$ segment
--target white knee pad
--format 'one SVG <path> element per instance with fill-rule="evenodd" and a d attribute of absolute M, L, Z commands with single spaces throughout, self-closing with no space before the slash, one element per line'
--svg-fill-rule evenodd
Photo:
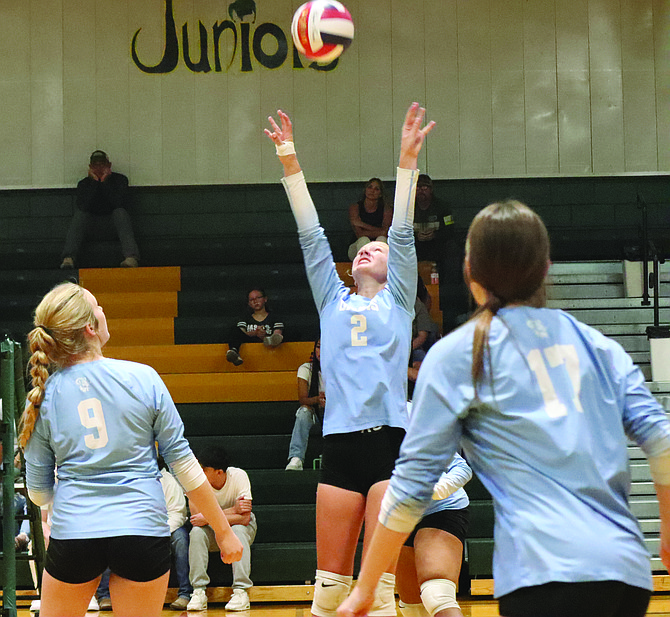
<path fill-rule="evenodd" d="M 400 611 L 403 617 L 428 617 L 429 614 L 422 603 L 416 604 L 406 604 L 401 601 L 400 600 L 399 605 Z"/>
<path fill-rule="evenodd" d="M 375 599 L 373 605 L 368 613 L 369 617 L 395 617 L 397 614 L 395 596 L 395 575 L 388 573 L 383 573 L 380 579 L 375 590 Z"/>
<path fill-rule="evenodd" d="M 456 584 L 448 579 L 433 579 L 424 582 L 421 586 L 421 595 L 422 601 L 429 614 L 434 617 L 438 612 L 450 608 L 460 608 L 456 600 Z"/>
<path fill-rule="evenodd" d="M 339 605 L 346 599 L 352 584 L 353 577 L 321 570 L 317 570 L 311 612 L 315 617 L 336 617 L 336 611 Z"/>

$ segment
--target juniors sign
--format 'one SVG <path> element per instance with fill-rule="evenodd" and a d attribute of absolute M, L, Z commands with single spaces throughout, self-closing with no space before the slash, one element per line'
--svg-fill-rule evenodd
<path fill-rule="evenodd" d="M 250 72 L 258 65 L 272 70 L 284 65 L 288 59 L 290 35 L 287 35 L 279 25 L 267 22 L 256 25 L 257 10 L 255 0 L 236 0 L 228 6 L 229 19 L 215 23 L 210 31 L 199 21 L 199 43 L 189 41 L 188 21 L 181 26 L 181 46 L 173 11 L 173 0 L 165 0 L 164 52 L 160 62 L 153 66 L 148 66 L 138 57 L 137 44 L 142 28 L 138 29 L 134 34 L 131 45 L 132 60 L 140 70 L 146 73 L 170 73 L 178 66 L 181 56 L 186 67 L 193 72 L 227 72 L 237 60 L 239 64 L 241 72 Z M 291 65 L 293 69 L 301 69 L 305 68 L 291 40 Z M 321 71 L 331 71 L 337 66 L 339 58 L 326 65 L 321 65 L 315 62 L 310 63 L 307 67 Z M 221 58 L 221 44 L 224 36 L 232 37 L 232 45 L 227 57 Z"/>

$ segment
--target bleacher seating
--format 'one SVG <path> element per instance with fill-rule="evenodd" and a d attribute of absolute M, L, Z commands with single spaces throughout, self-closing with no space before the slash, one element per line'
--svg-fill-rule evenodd
<path fill-rule="evenodd" d="M 0 271 L 0 317 L 4 328 L 22 335 L 30 328 L 30 313 L 43 294 L 57 282 L 75 275 L 97 295 L 108 316 L 112 336 L 105 355 L 153 365 L 169 386 L 185 424 L 186 434 L 195 450 L 213 440 L 229 449 L 234 464 L 249 471 L 259 529 L 253 549 L 253 578 L 257 585 L 251 599 L 278 598 L 267 586 L 283 585 L 283 600 L 309 599 L 309 590 L 301 584 L 313 578 L 316 564 L 315 539 L 315 497 L 318 472 L 307 468 L 320 452 L 320 440 L 310 441 L 305 472 L 284 472 L 296 405 L 296 368 L 308 358 L 319 326 L 302 264 L 289 264 L 122 269 L 74 271 Z M 621 342 L 648 376 L 650 352 L 644 331 L 651 309 L 639 307 L 639 300 L 624 298 L 621 261 L 596 264 L 554 264 L 550 270 L 549 305 L 563 308 Z M 237 368 L 225 361 L 224 333 L 244 309 L 244 296 L 249 286 L 258 284 L 268 290 L 273 307 L 287 322 L 287 341 L 275 350 L 257 344 L 243 347 L 244 364 Z M 470 574 L 486 593 L 490 592 L 493 515 L 491 497 L 476 478 L 466 487 L 472 502 L 472 519 L 466 550 Z M 658 570 L 658 508 L 645 459 L 637 449 L 630 448 L 634 484 L 631 502 L 654 556 L 653 567 Z M 212 598 L 225 599 L 223 588 L 230 583 L 230 567 L 211 560 Z M 651 384 L 668 410 L 670 399 L 664 386 Z M 352 285 L 348 264 L 337 264 L 344 284 Z M 434 318 L 439 316 L 439 300 L 436 286 L 428 286 L 433 299 Z M 669 320 L 666 299 L 662 306 L 662 321 Z M 428 283 L 430 266 L 423 265 L 422 275 Z"/>

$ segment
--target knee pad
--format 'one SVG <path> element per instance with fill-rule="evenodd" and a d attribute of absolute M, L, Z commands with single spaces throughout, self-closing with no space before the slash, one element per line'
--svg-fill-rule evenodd
<path fill-rule="evenodd" d="M 429 614 L 422 603 L 416 604 L 406 604 L 401 601 L 400 600 L 399 605 L 400 611 L 403 617 L 428 617 Z"/>
<path fill-rule="evenodd" d="M 448 579 L 433 579 L 424 582 L 421 586 L 421 598 L 424 605 L 431 616 L 433 616 L 440 611 L 450 608 L 460 608 L 456 600 L 456 584 Z"/>
<path fill-rule="evenodd" d="M 397 614 L 395 596 L 395 575 L 385 572 L 380 579 L 375 590 L 375 600 L 368 614 L 371 617 L 395 617 Z"/>
<path fill-rule="evenodd" d="M 317 570 L 311 612 L 315 617 L 336 617 L 336 612 L 338 607 L 346 598 L 352 584 L 353 577 L 321 570 Z"/>

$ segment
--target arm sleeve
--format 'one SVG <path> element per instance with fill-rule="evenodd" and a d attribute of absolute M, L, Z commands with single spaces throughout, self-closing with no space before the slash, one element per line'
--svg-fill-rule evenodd
<path fill-rule="evenodd" d="M 317 310 L 321 313 L 324 306 L 336 298 L 339 293 L 343 293 L 344 285 L 340 279 L 335 266 L 329 244 L 322 229 L 302 172 L 297 173 L 282 179 L 296 221 L 308 279 Z"/>
<path fill-rule="evenodd" d="M 102 187 L 106 194 L 106 198 L 113 208 L 128 208 L 129 204 L 129 185 L 128 178 L 122 174 L 113 174 L 108 180 L 102 183 Z"/>
<path fill-rule="evenodd" d="M 207 481 L 205 474 L 195 456 L 192 453 L 191 455 L 176 461 L 169 465 L 175 474 L 179 482 L 186 492 L 196 489 Z"/>
<path fill-rule="evenodd" d="M 442 474 L 438 482 L 434 485 L 433 500 L 439 500 L 444 499 L 469 482 L 472 477 L 472 471 L 463 457 L 456 453 L 449 467 L 446 472 Z"/>
<path fill-rule="evenodd" d="M 389 252 L 388 265 L 388 281 L 389 289 L 398 304 L 412 314 L 416 295 L 418 271 L 413 229 L 414 207 L 414 201 L 419 170 L 398 168 L 395 195 L 393 220 L 388 237 Z"/>
<path fill-rule="evenodd" d="M 303 172 L 301 171 L 290 176 L 282 178 L 282 183 L 286 191 L 292 211 L 296 221 L 299 232 L 309 230 L 319 225 L 319 221 L 317 213 L 307 187 Z"/>

